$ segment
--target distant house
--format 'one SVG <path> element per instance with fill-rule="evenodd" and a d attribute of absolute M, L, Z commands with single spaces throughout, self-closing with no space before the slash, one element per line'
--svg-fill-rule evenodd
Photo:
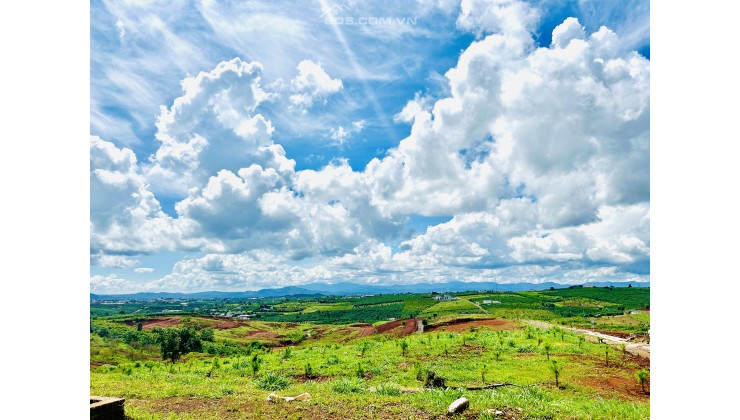
<path fill-rule="evenodd" d="M 433 299 L 439 301 L 450 301 L 458 299 L 458 298 L 448 295 L 444 294 L 446 295 L 442 295 L 434 296 Z"/>
<path fill-rule="evenodd" d="M 501 302 L 497 300 L 484 300 L 482 303 L 487 305 L 492 304 L 501 304 Z"/>
<path fill-rule="evenodd" d="M 397 319 L 393 317 L 386 319 L 389 321 L 394 321 Z"/>

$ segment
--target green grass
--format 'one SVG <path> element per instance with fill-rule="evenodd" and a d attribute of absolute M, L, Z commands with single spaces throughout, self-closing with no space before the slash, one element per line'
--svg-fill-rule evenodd
<path fill-rule="evenodd" d="M 204 352 L 185 354 L 177 364 L 162 361 L 156 343 L 142 343 L 152 337 L 149 332 L 137 332 L 131 316 L 92 319 L 90 341 L 90 394 L 126 397 L 126 414 L 133 419 L 307 418 L 318 417 L 349 418 L 434 418 L 443 414 L 451 401 L 463 395 L 470 400 L 469 418 L 490 418 L 487 409 L 497 409 L 517 418 L 546 419 L 645 419 L 650 417 L 649 397 L 642 395 L 634 373 L 642 367 L 635 358 L 624 358 L 616 347 L 610 351 L 610 366 L 604 364 L 604 346 L 591 342 L 579 342 L 577 334 L 557 329 L 542 330 L 512 321 L 513 330 L 493 331 L 487 328 L 457 332 L 439 330 L 402 337 L 378 334 L 356 339 L 358 328 L 340 324 L 349 322 L 288 324 L 255 320 L 237 328 L 215 331 L 215 342 L 207 345 L 235 351 L 215 357 Z M 331 313 L 353 320 L 379 318 L 376 322 L 384 322 L 389 310 L 407 314 L 418 312 L 429 319 L 431 325 L 463 318 L 491 317 L 470 301 L 499 300 L 503 304 L 483 306 L 489 313 L 509 315 L 510 320 L 535 315 L 546 320 L 576 323 L 596 320 L 599 328 L 649 328 L 649 313 L 594 317 L 560 317 L 556 308 L 577 305 L 598 310 L 625 304 L 644 292 L 632 290 L 626 293 L 610 295 L 611 302 L 598 298 L 613 291 L 600 289 L 595 297 L 579 290 L 567 293 L 478 293 L 450 302 L 433 302 L 428 295 L 390 295 L 321 302 L 315 299 L 300 302 L 304 310 L 325 321 Z M 270 392 L 293 396 L 307 392 L 312 396 L 310 402 L 268 403 L 265 399 Z M 424 372 L 432 371 L 446 380 L 447 389 L 423 389 Z M 551 346 L 550 358 L 562 366 L 561 388 L 556 388 L 544 348 L 545 342 Z M 461 388 L 481 385 L 485 383 L 510 382 L 517 385 L 490 390 L 468 391 Z M 217 320 L 192 316 L 181 323 L 213 328 Z M 289 351 L 254 345 L 256 341 L 269 345 L 279 345 L 292 337 L 295 341 Z M 619 386 L 593 385 L 606 377 L 619 382 Z M 263 360 L 257 373 L 252 372 L 251 363 L 253 356 Z M 252 338 L 254 331 L 270 332 L 275 338 Z M 274 304 L 293 309 L 289 301 L 275 299 Z M 408 343 L 403 353 L 401 342 Z M 307 378 L 307 364 L 312 368 Z"/>
<path fill-rule="evenodd" d="M 460 299 L 456 300 L 439 302 L 436 304 L 425 309 L 420 315 L 426 315 L 435 314 L 439 316 L 452 313 L 457 314 L 476 314 L 485 313 L 485 311 L 473 303 L 466 299 Z"/>

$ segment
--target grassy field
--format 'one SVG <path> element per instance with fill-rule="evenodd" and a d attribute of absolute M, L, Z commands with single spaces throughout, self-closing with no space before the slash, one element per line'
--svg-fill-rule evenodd
<path fill-rule="evenodd" d="M 587 293 L 568 296 L 548 293 L 470 294 L 453 301 L 437 302 L 424 295 L 378 296 L 332 303 L 300 302 L 293 306 L 282 304 L 303 315 L 331 313 L 339 314 L 363 310 L 363 321 L 387 316 L 390 310 L 422 316 L 430 330 L 415 334 L 415 320 L 378 320 L 375 326 L 346 321 L 329 323 L 307 322 L 238 321 L 230 319 L 195 316 L 111 316 L 91 319 L 90 394 L 126 397 L 126 415 L 132 419 L 315 418 L 344 419 L 377 418 L 443 418 L 448 405 L 462 395 L 470 400 L 470 408 L 458 417 L 480 419 L 646 419 L 650 416 L 649 383 L 644 393 L 634 376 L 639 369 L 649 369 L 649 360 L 583 339 L 580 335 L 561 328 L 542 330 L 526 325 L 513 316 L 503 320 L 496 311 L 518 312 L 551 320 L 560 319 L 548 304 L 585 305 L 592 307 L 626 306 L 625 301 L 643 304 L 634 291 L 605 300 Z M 186 353 L 175 364 L 161 359 L 158 328 L 180 328 L 188 326 L 198 331 L 213 331 L 212 341 L 203 341 L 202 351 Z M 649 313 L 620 314 L 598 317 L 598 328 L 639 329 L 649 324 Z M 273 391 L 284 397 L 310 393 L 309 401 L 267 402 L 267 396 Z M 496 383 L 511 383 L 495 389 L 468 389 Z M 557 386 L 551 366 L 554 360 L 560 369 Z M 507 307 L 480 304 L 484 300 L 497 300 Z"/>

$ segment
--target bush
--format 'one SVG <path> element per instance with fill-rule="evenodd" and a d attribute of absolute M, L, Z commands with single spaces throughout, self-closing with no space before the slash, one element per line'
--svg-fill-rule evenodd
<path fill-rule="evenodd" d="M 281 356 L 282 359 L 287 359 L 291 357 L 292 355 L 292 351 L 291 347 L 286 347 L 282 355 Z"/>
<path fill-rule="evenodd" d="M 403 393 L 400 388 L 397 384 L 393 383 L 383 383 L 378 386 L 376 390 L 378 394 L 382 395 L 391 396 L 399 396 Z"/>
<path fill-rule="evenodd" d="M 446 380 L 442 377 L 437 375 L 433 370 L 427 370 L 426 375 L 424 381 L 424 386 L 428 388 L 444 388 Z"/>
<path fill-rule="evenodd" d="M 203 329 L 200 334 L 200 339 L 203 341 L 211 342 L 215 341 L 214 331 L 210 329 Z"/>
<path fill-rule="evenodd" d="M 521 345 L 516 348 L 518 353 L 534 353 L 536 352 L 536 348 L 530 345 Z"/>
<path fill-rule="evenodd" d="M 307 378 L 314 378 L 315 376 L 315 374 L 312 367 L 310 363 L 307 363 L 305 366 L 304 370 L 306 379 Z"/>
<path fill-rule="evenodd" d="M 257 381 L 256 386 L 260 389 L 271 391 L 275 391 L 280 390 L 287 388 L 290 384 L 288 379 L 282 376 L 277 375 L 272 373 L 268 373 Z"/>
<path fill-rule="evenodd" d="M 365 392 L 364 383 L 361 379 L 354 379 L 342 378 L 332 384 L 332 390 L 337 393 L 341 394 L 360 393 Z"/>
<path fill-rule="evenodd" d="M 356 371 L 356 376 L 359 378 L 364 378 L 366 372 L 362 366 L 361 363 L 358 363 Z"/>

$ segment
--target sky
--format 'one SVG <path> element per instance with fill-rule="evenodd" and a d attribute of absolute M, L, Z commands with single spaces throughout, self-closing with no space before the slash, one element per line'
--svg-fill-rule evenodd
<path fill-rule="evenodd" d="M 236 291 L 315 283 L 407 284 L 458 281 L 533 282 L 650 281 L 650 24 L 648 1 L 511 1 L 507 0 L 330 2 L 322 0 L 296 3 L 284 1 L 196 2 L 92 1 L 90 8 L 90 289 L 92 293 Z"/>

